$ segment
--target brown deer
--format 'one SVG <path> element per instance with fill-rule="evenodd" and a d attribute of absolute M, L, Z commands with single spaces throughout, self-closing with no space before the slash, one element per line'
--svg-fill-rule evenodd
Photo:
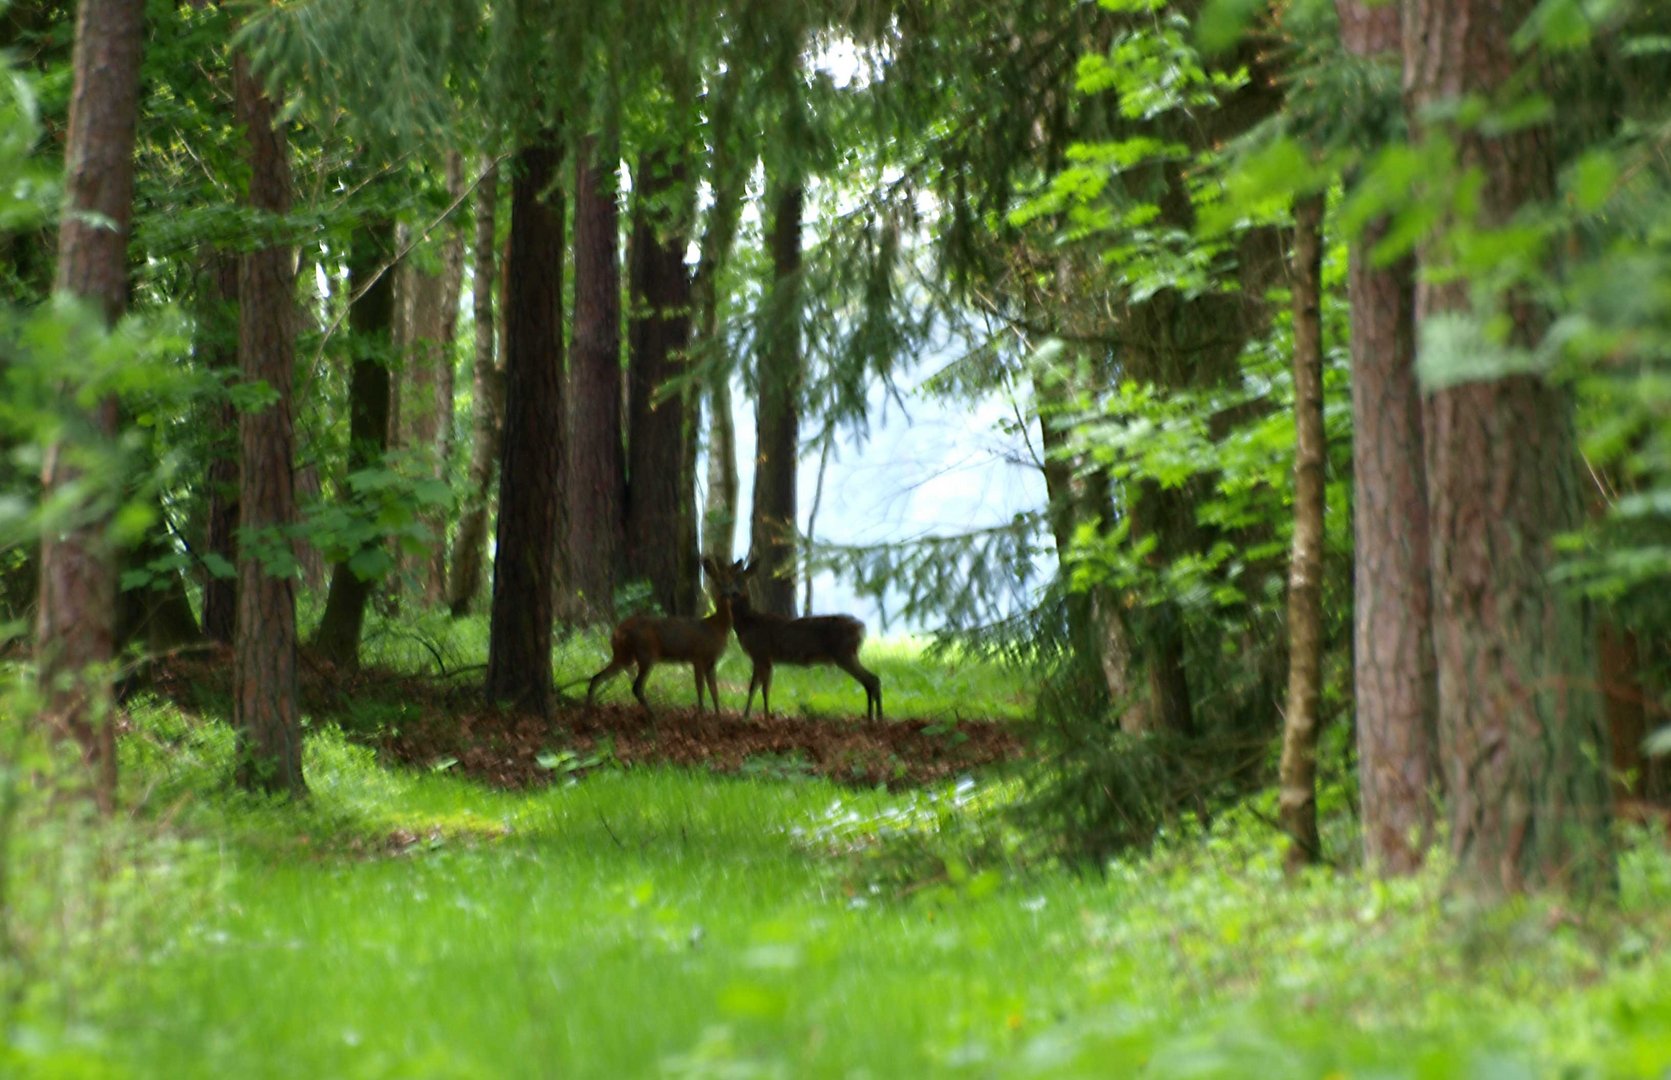
<path fill-rule="evenodd" d="M 709 557 L 701 562 L 716 590 L 715 611 L 705 618 L 634 615 L 617 624 L 611 637 L 611 661 L 588 681 L 587 705 L 590 709 L 599 684 L 630 665 L 636 665 L 637 673 L 631 690 L 648 714 L 655 715 L 644 693 L 645 680 L 657 662 L 687 662 L 692 665 L 697 695 L 697 709 L 702 707 L 704 682 L 715 714 L 719 711 L 715 665 L 726 649 L 733 623 L 732 609 L 722 584 L 726 579 Z"/>
<path fill-rule="evenodd" d="M 799 666 L 829 664 L 843 669 L 866 689 L 866 718 L 882 719 L 882 698 L 879 678 L 860 663 L 857 656 L 865 634 L 864 623 L 849 615 L 837 615 L 791 618 L 752 610 L 746 583 L 757 567 L 753 558 L 746 565 L 740 560 L 734 563 L 721 585 L 728 600 L 738 640 L 753 666 L 744 717 L 749 714 L 756 685 L 760 687 L 764 712 L 770 717 L 769 694 L 774 664 Z"/>

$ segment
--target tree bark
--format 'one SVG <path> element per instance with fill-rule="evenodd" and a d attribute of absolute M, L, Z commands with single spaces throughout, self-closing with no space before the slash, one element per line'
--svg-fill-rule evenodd
<path fill-rule="evenodd" d="M 575 162 L 575 198 L 573 354 L 570 369 L 571 413 L 567 526 L 571 559 L 569 584 L 574 601 L 569 620 L 589 625 L 614 621 L 614 594 L 625 560 L 627 487 L 622 420 L 621 299 L 615 138 L 585 137 Z"/>
<path fill-rule="evenodd" d="M 1362 830 L 1366 863 L 1383 874 L 1400 875 L 1417 870 L 1433 834 L 1437 691 L 1432 629 L 1428 502 L 1420 396 L 1415 375 L 1414 262 L 1407 258 L 1377 267 L 1369 254 L 1386 233 L 1386 223 L 1378 220 L 1350 245 L 1348 280 L 1351 329 L 1354 485 L 1354 691 Z M 1361 0 L 1337 0 L 1343 44 L 1360 58 L 1397 53 L 1401 45 L 1397 5 L 1369 6 Z"/>
<path fill-rule="evenodd" d="M 245 412 L 240 419 L 240 507 L 246 535 L 265 539 L 267 558 L 247 544 L 240 550 L 234 664 L 234 727 L 238 735 L 235 781 L 245 790 L 304 795 L 297 681 L 297 637 L 294 578 L 290 571 L 265 565 L 289 544 L 277 534 L 295 523 L 293 476 L 295 444 L 292 413 L 295 331 L 293 254 L 289 246 L 276 244 L 243 255 L 239 272 L 239 356 L 245 380 L 266 383 L 276 398 L 262 410 Z M 288 148 L 276 121 L 276 108 L 251 73 L 247 59 L 241 53 L 233 58 L 237 116 L 246 129 L 251 173 L 248 204 L 255 210 L 281 216 L 291 208 Z"/>
<path fill-rule="evenodd" d="M 452 446 L 454 389 L 453 352 L 462 279 L 464 239 L 461 226 L 454 220 L 441 223 L 436 248 L 440 264 L 433 270 L 413 259 L 403 260 L 396 290 L 405 294 L 397 305 L 401 310 L 399 351 L 404 361 L 406 399 L 401 403 L 400 444 L 425 473 L 443 483 L 448 481 Z M 404 561 L 403 579 L 415 580 L 424 605 L 441 604 L 445 591 L 448 516 L 442 507 L 425 511 L 420 521 L 431 538 L 427 554 Z M 446 176 L 449 200 L 458 200 L 464 189 L 462 159 L 456 151 L 447 155 Z"/>
<path fill-rule="evenodd" d="M 1426 420 L 1438 689 L 1438 725 L 1458 886 L 1484 896 L 1548 888 L 1584 893 L 1606 887 L 1612 877 L 1605 763 L 1610 759 L 1595 687 L 1596 655 L 1591 616 L 1582 600 L 1551 586 L 1555 539 L 1580 519 L 1571 401 L 1562 389 L 1530 372 L 1429 387 Z M 1510 37 L 1531 10 L 1530 0 L 1413 0 L 1404 7 L 1403 42 L 1408 116 L 1418 135 L 1434 107 L 1468 94 L 1492 100 L 1517 68 Z M 1502 228 L 1524 207 L 1552 196 L 1554 163 L 1547 127 L 1524 126 L 1490 135 L 1477 128 L 1450 129 L 1460 167 L 1479 170 L 1479 226 Z M 1472 312 L 1471 283 L 1457 276 L 1423 274 L 1415 297 L 1418 324 L 1440 314 Z M 1525 296 L 1501 297 L 1514 346 L 1531 349 L 1546 329 L 1546 315 Z M 1437 254 L 1430 243 L 1419 250 L 1426 270 Z"/>
<path fill-rule="evenodd" d="M 489 163 L 477 190 L 474 246 L 473 310 L 474 322 L 472 439 L 467 488 L 454 547 L 454 560 L 448 593 L 448 606 L 454 618 L 466 614 L 480 591 L 490 505 L 497 469 L 503 409 L 502 374 L 495 365 L 495 321 L 493 295 L 496 259 L 495 225 L 498 196 L 497 168 Z"/>
<path fill-rule="evenodd" d="M 770 246 L 773 268 L 773 281 L 762 331 L 757 376 L 757 445 L 751 526 L 751 550 L 760 567 L 757 583 L 759 609 L 777 615 L 794 616 L 796 593 L 797 495 L 800 401 L 805 368 L 801 351 L 801 232 L 805 189 L 799 178 L 779 181 L 771 200 Z"/>
<path fill-rule="evenodd" d="M 564 418 L 562 308 L 564 211 L 559 181 L 561 133 L 549 127 L 516 155 L 505 298 L 505 419 L 500 476 L 499 512 L 486 691 L 490 700 L 505 701 L 544 715 L 549 710 L 552 687 L 553 562 L 557 538 L 562 459 L 559 449 Z"/>
<path fill-rule="evenodd" d="M 435 445 L 435 478 L 443 484 L 450 484 L 455 443 L 456 376 L 455 357 L 466 245 L 464 224 L 460 217 L 446 223 L 442 251 L 442 282 L 436 338 L 438 345 L 436 392 L 437 435 Z M 438 509 L 429 519 L 433 540 L 424 592 L 425 605 L 436 606 L 443 602 L 446 594 L 448 561 L 447 512 Z M 465 192 L 464 167 L 461 152 L 449 151 L 446 167 L 448 191 L 451 201 L 461 200 Z"/>
<path fill-rule="evenodd" d="M 127 292 L 127 249 L 132 213 L 139 77 L 144 35 L 144 0 L 84 0 L 77 12 L 65 168 L 66 209 L 59 230 L 55 291 L 79 297 L 96 309 L 107 326 L 115 323 L 125 307 Z M 43 535 L 40 556 L 40 589 L 35 642 L 42 701 L 39 717 L 48 732 L 78 748 L 96 804 L 107 813 L 115 806 L 116 765 L 111 670 L 116 583 L 114 557 L 107 534 L 109 510 L 87 507 L 67 526 Z M 42 473 L 43 501 L 79 483 L 83 478 L 82 457 L 76 447 L 60 441 L 47 448 Z M 111 397 L 92 405 L 82 420 L 95 440 L 113 439 L 117 433 L 117 402 Z"/>
<path fill-rule="evenodd" d="M 1322 601 L 1326 447 L 1323 412 L 1323 362 L 1321 336 L 1321 275 L 1324 196 L 1308 195 L 1296 202 L 1292 286 L 1296 450 L 1293 535 L 1288 598 L 1289 668 L 1282 752 L 1279 769 L 1279 811 L 1281 822 L 1291 839 L 1287 860 L 1289 867 L 1322 861 L 1316 809 L 1316 751 L 1321 705 Z"/>
<path fill-rule="evenodd" d="M 384 270 L 396 247 L 393 221 L 378 218 L 354 233 L 349 249 L 349 287 L 352 300 L 348 317 L 351 343 L 349 444 L 344 479 L 344 498 L 351 498 L 349 477 L 360 471 L 381 465 L 389 444 L 391 396 L 390 358 L 394 317 L 394 273 Z M 312 645 L 322 658 L 347 669 L 357 667 L 365 610 L 377 580 L 356 573 L 350 556 L 333 566 L 325 608 Z"/>
<path fill-rule="evenodd" d="M 686 163 L 665 151 L 646 154 L 637 170 L 629 259 L 630 292 L 626 544 L 629 575 L 649 579 L 655 602 L 668 614 L 695 615 L 695 596 L 682 576 L 681 479 L 688 474 L 683 463 L 688 395 L 670 386 L 681 374 L 689 339 L 691 287 L 684 261 L 687 215 L 682 212 L 690 191 Z M 670 210 L 666 204 L 676 197 L 680 206 Z"/>
<path fill-rule="evenodd" d="M 236 434 L 240 423 L 238 411 L 229 397 L 216 407 L 215 435 L 207 474 L 208 502 L 204 550 L 236 568 L 238 558 L 237 531 L 239 524 L 239 449 Z M 208 255 L 206 291 L 201 320 L 205 336 L 198 342 L 206 368 L 217 373 L 237 368 L 239 258 L 216 250 Z M 227 645 L 233 644 L 236 621 L 236 578 L 210 574 L 204 578 L 203 603 L 203 632 L 212 641 Z"/>
<path fill-rule="evenodd" d="M 747 171 L 741 161 L 754 161 L 754 154 L 734 147 L 736 101 L 745 65 L 733 56 L 710 106 L 709 130 L 710 156 L 709 182 L 713 195 L 700 245 L 699 262 L 691 290 L 695 323 L 695 355 L 705 371 L 702 381 L 708 405 L 707 484 L 700 529 L 702 553 L 724 566 L 732 562 L 739 502 L 739 481 L 731 387 L 732 365 L 719 324 L 720 276 L 731 255 L 739 225 Z"/>

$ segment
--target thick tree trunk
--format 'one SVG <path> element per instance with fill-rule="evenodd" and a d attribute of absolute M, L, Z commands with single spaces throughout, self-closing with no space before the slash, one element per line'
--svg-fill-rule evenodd
<path fill-rule="evenodd" d="M 384 270 L 396 247 L 393 222 L 379 218 L 354 233 L 349 249 L 349 287 L 355 299 L 351 304 L 348 317 L 351 343 L 349 444 L 343 485 L 354 473 L 381 465 L 389 443 L 391 395 L 390 357 L 394 319 L 393 273 Z M 365 610 L 377 581 L 356 572 L 349 557 L 333 566 L 325 608 L 312 645 L 322 658 L 343 667 L 356 668 Z"/>
<path fill-rule="evenodd" d="M 559 180 L 561 134 L 549 128 L 516 155 L 505 297 L 505 421 L 500 477 L 499 511 L 486 690 L 488 697 L 543 714 L 549 710 L 552 688 L 553 564 L 559 525 L 558 513 L 561 479 L 560 428 L 564 423 L 562 305 L 564 211 Z"/>
<path fill-rule="evenodd" d="M 276 398 L 262 410 L 243 413 L 240 420 L 240 505 L 245 532 L 270 539 L 296 521 L 293 484 L 294 448 L 292 405 L 295 333 L 293 254 L 288 246 L 274 245 L 244 255 L 239 272 L 239 353 L 245 381 L 266 383 Z M 234 726 L 237 732 L 236 782 L 245 790 L 304 795 L 297 681 L 297 637 L 294 578 L 269 573 L 260 554 L 247 548 L 240 553 L 234 664 Z M 237 116 L 246 129 L 251 170 L 249 201 L 255 211 L 283 215 L 291 207 L 288 150 L 280 129 L 275 127 L 276 110 L 240 54 L 233 59 Z"/>
<path fill-rule="evenodd" d="M 216 407 L 215 435 L 207 474 L 208 502 L 204 542 L 205 554 L 214 555 L 235 568 L 238 559 L 239 491 L 238 412 L 229 397 Z M 198 343 L 205 367 L 217 374 L 237 367 L 237 307 L 239 284 L 239 258 L 217 251 L 209 253 L 201 322 L 206 337 Z M 212 641 L 229 646 L 233 643 L 236 621 L 236 579 L 209 573 L 203 580 L 203 633 Z"/>
<path fill-rule="evenodd" d="M 1458 885 L 1484 895 L 1544 888 L 1593 891 L 1612 880 L 1605 764 L 1609 758 L 1595 686 L 1596 660 L 1593 626 L 1584 603 L 1550 584 L 1555 539 L 1580 521 L 1571 400 L 1564 392 L 1535 373 L 1430 386 L 1426 422 L 1438 686 L 1438 727 Z M 1411 128 L 1419 133 L 1434 107 L 1469 94 L 1490 100 L 1506 85 L 1517 64 L 1509 38 L 1531 10 L 1530 0 L 1502 4 L 1473 0 L 1413 0 L 1404 7 L 1405 86 Z M 1498 135 L 1471 128 L 1451 130 L 1460 166 L 1480 170 L 1479 225 L 1503 228 L 1523 206 L 1549 198 L 1553 190 L 1553 158 L 1547 129 L 1525 125 Z M 1417 289 L 1417 321 L 1471 310 L 1470 282 L 1462 278 L 1424 276 Z M 1514 346 L 1532 348 L 1545 330 L 1546 315 L 1521 295 L 1502 298 Z"/>
<path fill-rule="evenodd" d="M 773 265 L 773 279 L 758 357 L 757 388 L 757 445 L 751 526 L 751 550 L 760 567 L 757 579 L 758 609 L 777 615 L 794 616 L 796 593 L 797 495 L 800 401 L 805 368 L 801 350 L 801 233 L 805 188 L 798 179 L 779 183 L 771 200 L 770 247 Z"/>
<path fill-rule="evenodd" d="M 567 487 L 571 594 L 575 600 L 569 621 L 591 624 L 614 621 L 614 593 L 624 565 L 626 545 L 626 466 L 622 437 L 621 286 L 615 140 L 587 137 L 581 142 L 575 168 L 575 199 L 573 352 L 570 368 L 571 412 L 569 471 Z"/>
<path fill-rule="evenodd" d="M 1316 808 L 1316 755 L 1321 697 L 1324 494 L 1326 451 L 1323 410 L 1323 362 L 1321 336 L 1321 284 L 1323 195 L 1310 195 L 1296 202 L 1292 284 L 1296 445 L 1293 536 L 1288 598 L 1289 672 L 1279 776 L 1279 815 L 1292 842 L 1286 859 L 1290 868 L 1322 860 Z"/>
<path fill-rule="evenodd" d="M 135 142 L 145 6 L 142 0 L 85 0 L 78 9 L 66 151 L 66 211 L 60 224 L 55 291 L 84 299 L 111 325 L 126 306 L 126 250 L 132 214 Z M 48 732 L 78 747 L 96 804 L 107 813 L 114 807 L 116 767 L 111 671 L 117 576 L 104 513 L 87 512 L 42 538 L 36 654 L 43 698 L 39 715 Z M 42 474 L 43 500 L 81 482 L 77 448 L 57 442 L 47 448 Z M 117 405 L 113 398 L 94 404 L 84 421 L 99 440 L 116 437 Z"/>
<path fill-rule="evenodd" d="M 481 589 L 489 510 L 497 469 L 503 408 L 501 373 L 495 366 L 495 325 L 493 295 L 496 259 L 495 227 L 498 192 L 497 169 L 490 164 L 477 188 L 475 220 L 473 299 L 474 332 L 472 441 L 467 485 L 454 548 L 454 560 L 448 593 L 448 607 L 455 617 L 466 614 Z"/>
<path fill-rule="evenodd" d="M 1376 222 L 1352 243 L 1348 275 L 1351 333 L 1355 508 L 1354 690 L 1362 828 L 1366 862 L 1384 874 L 1407 874 L 1418 868 L 1433 834 L 1437 691 L 1432 631 L 1428 505 L 1420 397 L 1414 367 L 1414 264 L 1410 259 L 1376 267 L 1369 254 L 1385 233 L 1385 222 Z M 1398 53 L 1400 42 L 1398 6 L 1369 6 L 1359 0 L 1337 0 L 1343 44 L 1360 58 Z"/>
<path fill-rule="evenodd" d="M 688 173 L 683 161 L 655 152 L 643 158 L 637 173 L 629 257 L 630 294 L 626 546 L 629 575 L 649 579 L 655 601 L 667 614 L 694 615 L 695 597 L 681 573 L 685 560 L 679 548 L 685 535 L 678 518 L 687 501 L 679 490 L 687 471 L 682 459 L 685 448 L 688 396 L 670 385 L 681 375 L 689 340 L 691 287 L 685 263 Z M 671 194 L 678 197 L 680 208 L 664 210 Z"/>

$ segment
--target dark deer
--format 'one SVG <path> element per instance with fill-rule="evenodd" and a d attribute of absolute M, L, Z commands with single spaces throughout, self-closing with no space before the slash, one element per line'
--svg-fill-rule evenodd
<path fill-rule="evenodd" d="M 857 656 L 865 634 L 864 623 L 848 614 L 791 618 L 752 610 L 747 590 L 747 580 L 757 568 L 753 558 L 746 565 L 740 560 L 734 563 L 722 586 L 729 603 L 738 640 L 753 666 L 744 717 L 750 713 L 755 687 L 760 686 L 764 712 L 770 717 L 769 694 L 774 665 L 779 663 L 797 666 L 828 664 L 841 668 L 858 681 L 867 692 L 866 717 L 882 720 L 882 698 L 879 678 L 860 663 Z"/>
<path fill-rule="evenodd" d="M 705 618 L 632 616 L 618 624 L 611 637 L 611 661 L 588 681 L 587 705 L 590 709 L 598 685 L 626 667 L 636 665 L 637 673 L 631 690 L 648 714 L 654 714 L 644 692 L 645 681 L 657 662 L 691 663 L 697 692 L 697 709 L 701 709 L 705 682 L 713 711 L 719 712 L 715 665 L 727 647 L 733 622 L 732 609 L 722 583 L 726 580 L 712 560 L 704 558 L 701 563 L 716 591 L 715 611 Z"/>

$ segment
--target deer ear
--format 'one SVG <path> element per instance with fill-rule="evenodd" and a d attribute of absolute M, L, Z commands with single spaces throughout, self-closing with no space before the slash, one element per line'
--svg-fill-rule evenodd
<path fill-rule="evenodd" d="M 702 569 L 712 578 L 718 578 L 719 576 L 716 566 L 710 557 L 704 556 L 700 561 Z"/>

